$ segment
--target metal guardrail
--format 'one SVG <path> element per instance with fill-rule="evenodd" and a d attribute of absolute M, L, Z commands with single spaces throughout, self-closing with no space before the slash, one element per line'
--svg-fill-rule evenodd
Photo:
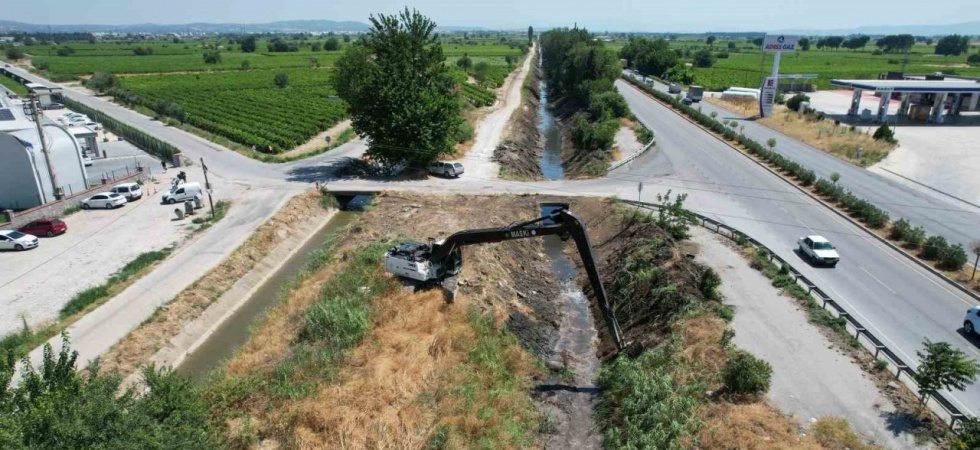
<path fill-rule="evenodd" d="M 877 361 L 881 354 L 885 355 L 896 368 L 895 379 L 900 379 L 902 373 L 906 373 L 909 379 L 918 387 L 918 383 L 915 381 L 916 371 L 911 367 L 852 315 L 814 283 L 760 242 L 744 233 L 730 226 L 700 214 L 691 212 L 701 221 L 699 225 L 708 230 L 737 242 L 747 242 L 758 250 L 764 251 L 771 261 L 775 263 L 780 267 L 786 267 L 799 285 L 806 289 L 809 295 L 819 303 L 822 308 L 834 311 L 838 318 L 843 318 L 852 329 L 856 340 L 860 343 L 862 335 L 873 350 L 865 346 Z M 936 402 L 950 418 L 950 429 L 959 421 L 969 417 L 965 414 L 940 392 L 928 392 L 930 399 Z M 663 206 L 656 204 L 622 199 L 624 203 L 647 209 L 658 210 Z"/>
<path fill-rule="evenodd" d="M 656 144 L 656 139 L 654 138 L 642 149 L 625 159 L 621 161 L 612 164 L 607 171 L 611 171 L 623 166 L 634 160 L 648 151 Z"/>

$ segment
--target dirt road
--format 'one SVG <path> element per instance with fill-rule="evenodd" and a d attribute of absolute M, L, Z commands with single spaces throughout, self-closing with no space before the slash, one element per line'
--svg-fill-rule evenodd
<path fill-rule="evenodd" d="M 509 120 L 521 103 L 521 90 L 525 79 L 530 70 L 531 64 L 536 58 L 537 46 L 533 46 L 520 69 L 509 76 L 504 96 L 496 110 L 488 114 L 477 126 L 474 144 L 467 154 L 460 162 L 464 163 L 465 172 L 462 178 L 489 179 L 496 179 L 500 168 L 497 163 L 492 160 L 494 151 L 500 143 L 502 139 Z"/>

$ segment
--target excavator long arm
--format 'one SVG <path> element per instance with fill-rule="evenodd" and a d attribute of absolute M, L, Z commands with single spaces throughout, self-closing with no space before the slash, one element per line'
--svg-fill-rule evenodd
<path fill-rule="evenodd" d="M 433 245 L 429 260 L 448 268 L 454 268 L 449 275 L 456 276 L 462 262 L 461 248 L 465 246 L 552 235 L 557 235 L 566 241 L 569 237 L 574 239 L 590 283 L 599 303 L 599 307 L 607 327 L 619 350 L 623 350 L 624 344 L 618 322 L 610 305 L 595 263 L 585 224 L 567 209 L 568 205 L 554 204 L 555 209 L 549 214 L 540 218 L 504 227 L 460 231 L 450 236 L 441 243 Z"/>

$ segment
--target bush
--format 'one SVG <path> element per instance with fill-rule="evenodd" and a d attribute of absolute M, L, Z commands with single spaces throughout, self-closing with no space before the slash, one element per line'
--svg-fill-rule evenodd
<path fill-rule="evenodd" d="M 11 60 L 18 60 L 24 58 L 25 54 L 21 48 L 17 47 L 9 47 L 5 49 L 5 55 L 6 59 Z"/>
<path fill-rule="evenodd" d="M 786 101 L 786 105 L 789 110 L 794 111 L 798 111 L 801 103 L 810 101 L 810 99 L 807 95 L 801 94 L 797 94 Z"/>
<path fill-rule="evenodd" d="M 208 51 L 203 54 L 203 59 L 206 64 L 216 64 L 220 63 L 221 59 L 221 53 L 217 50 L 211 50 L 213 51 Z"/>
<path fill-rule="evenodd" d="M 593 123 L 581 116 L 576 118 L 572 131 L 572 141 L 576 148 L 584 150 L 607 150 L 611 148 L 614 141 L 615 135 L 619 128 L 619 122 L 616 120 L 609 120 L 602 122 Z"/>
<path fill-rule="evenodd" d="M 911 229 L 911 225 L 907 220 L 903 218 L 893 223 L 891 229 L 889 233 L 889 238 L 895 240 L 904 240 L 908 234 Z"/>
<path fill-rule="evenodd" d="M 114 87 L 118 86 L 119 84 L 117 77 L 109 72 L 96 72 L 83 84 L 87 87 L 98 92 L 103 93 Z"/>
<path fill-rule="evenodd" d="M 967 262 L 968 258 L 964 248 L 960 243 L 955 245 L 946 247 L 940 252 L 938 265 L 940 269 L 953 271 L 962 269 L 962 268 Z"/>
<path fill-rule="evenodd" d="M 980 54 L 971 54 L 967 59 L 968 64 L 973 65 L 980 65 Z"/>
<path fill-rule="evenodd" d="M 471 124 L 466 120 L 461 120 L 458 128 L 457 133 L 456 139 L 458 143 L 463 143 L 473 139 L 474 135 L 474 130 Z"/>
<path fill-rule="evenodd" d="M 733 394 L 742 395 L 752 395 L 767 392 L 770 386 L 772 371 L 770 364 L 745 351 L 736 350 L 729 358 L 723 371 L 723 377 L 726 389 Z"/>
<path fill-rule="evenodd" d="M 465 70 L 471 69 L 472 65 L 472 60 L 471 58 L 464 54 L 465 55 L 461 57 L 456 61 L 456 65 L 461 68 Z"/>
<path fill-rule="evenodd" d="M 615 91 L 607 91 L 598 94 L 594 93 L 590 95 L 589 102 L 589 111 L 594 121 L 602 121 L 626 117 L 629 113 L 629 107 L 622 95 Z"/>
<path fill-rule="evenodd" d="M 711 51 L 707 48 L 703 48 L 695 53 L 693 56 L 693 63 L 695 67 L 704 68 L 708 68 L 712 66 L 715 62 L 715 58 Z"/>
<path fill-rule="evenodd" d="M 926 233 L 923 227 L 915 227 L 906 232 L 904 239 L 909 246 L 910 247 L 915 248 L 921 245 L 924 241 L 926 237 Z"/>
<path fill-rule="evenodd" d="M 946 250 L 949 245 L 946 239 L 941 236 L 931 236 L 923 243 L 922 256 L 923 258 L 929 260 L 937 260 Z"/>
<path fill-rule="evenodd" d="M 897 142 L 894 138 L 894 133 L 889 126 L 887 122 L 885 122 L 877 129 L 873 135 L 873 140 L 884 141 L 893 144 Z"/>
<path fill-rule="evenodd" d="M 284 73 L 277 73 L 274 77 L 274 84 L 279 88 L 284 88 L 288 85 L 289 81 L 288 76 Z"/>

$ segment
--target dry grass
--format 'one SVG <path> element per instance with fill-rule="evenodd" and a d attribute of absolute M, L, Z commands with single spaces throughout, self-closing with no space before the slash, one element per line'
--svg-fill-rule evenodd
<path fill-rule="evenodd" d="M 724 331 L 728 326 L 722 319 L 712 314 L 705 314 L 694 318 L 683 320 L 676 328 L 683 341 L 683 349 L 681 359 L 690 370 L 685 373 L 686 377 L 702 380 L 712 380 L 717 378 L 728 359 L 727 354 L 721 344 Z"/>
<path fill-rule="evenodd" d="M 319 204 L 319 193 L 310 192 L 294 197 L 269 220 L 258 228 L 249 238 L 224 261 L 175 297 L 172 301 L 159 309 L 153 316 L 130 333 L 102 356 L 100 369 L 105 372 L 132 373 L 141 365 L 149 362 L 150 358 L 172 338 L 178 334 L 188 322 L 197 317 L 280 243 L 296 233 L 299 225 L 327 214 Z"/>
<path fill-rule="evenodd" d="M 852 430 L 846 420 L 840 418 L 830 417 L 826 417 L 818 420 L 814 426 L 812 432 L 815 440 L 823 447 L 830 450 L 876 450 L 881 447 L 864 444 L 863 440 Z"/>
<path fill-rule="evenodd" d="M 698 436 L 699 448 L 706 450 L 716 449 L 721 450 L 769 450 L 784 449 L 817 450 L 824 448 L 816 442 L 812 436 L 800 436 L 798 423 L 780 414 L 777 409 L 765 403 L 736 404 L 728 403 L 715 403 L 707 406 L 703 413 L 704 424 Z"/>
<path fill-rule="evenodd" d="M 747 118 L 751 118 L 759 116 L 759 106 L 757 101 L 749 99 L 723 99 L 711 96 L 703 99 L 708 102 L 728 110 L 739 114 Z"/>
<path fill-rule="evenodd" d="M 884 159 L 898 145 L 874 140 L 870 135 L 858 130 L 852 130 L 847 126 L 836 126 L 832 120 L 817 121 L 805 119 L 798 114 L 788 110 L 785 106 L 776 105 L 773 116 L 757 120 L 762 124 L 774 129 L 795 139 L 832 154 L 842 159 L 864 166 L 869 166 Z M 863 153 L 860 158 L 856 155 L 857 148 L 863 148 Z"/>

